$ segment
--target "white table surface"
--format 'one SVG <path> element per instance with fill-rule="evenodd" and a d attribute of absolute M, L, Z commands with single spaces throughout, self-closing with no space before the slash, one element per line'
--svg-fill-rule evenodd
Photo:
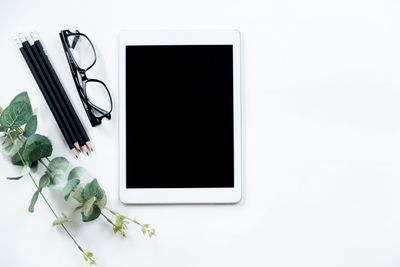
<path fill-rule="evenodd" d="M 38 110 L 40 133 L 50 135 L 54 145 L 54 154 L 68 156 L 75 165 L 84 165 L 98 178 L 108 194 L 110 206 L 142 221 L 151 223 L 157 228 L 158 236 L 150 240 L 142 236 L 137 227 L 131 224 L 126 241 L 114 235 L 108 224 L 102 220 L 81 225 L 77 215 L 70 226 L 72 232 L 86 249 L 94 252 L 100 266 L 171 266 L 175 267 L 202 266 L 305 266 L 399 266 L 400 262 L 400 113 L 400 2 L 379 0 L 295 1 L 227 1 L 206 0 L 200 1 L 115 1 L 14 1 L 2 1 L 0 8 L 0 62 L 1 84 L 0 105 L 4 106 L 20 91 L 27 90 Z M 76 93 L 58 35 L 59 31 L 66 28 L 87 33 L 95 44 L 100 59 L 89 76 L 99 77 L 109 85 L 116 103 L 118 90 L 117 53 L 117 34 L 122 29 L 240 29 L 243 39 L 243 62 L 244 182 L 243 199 L 238 205 L 183 205 L 125 206 L 118 201 L 117 134 L 117 107 L 112 120 L 95 129 L 90 127 Z M 0 160 L 0 266 L 13 267 L 38 266 L 87 266 L 74 246 L 62 230 L 51 228 L 52 215 L 42 201 L 38 201 L 35 214 L 30 214 L 27 210 L 34 188 L 29 180 L 9 181 L 4 178 L 19 171 L 4 160 Z M 15 32 L 37 29 L 59 75 L 96 146 L 97 154 L 78 161 L 69 156 L 55 122 L 11 37 Z M 66 210 L 67 206 L 55 193 L 47 190 L 46 194 L 58 210 Z"/>

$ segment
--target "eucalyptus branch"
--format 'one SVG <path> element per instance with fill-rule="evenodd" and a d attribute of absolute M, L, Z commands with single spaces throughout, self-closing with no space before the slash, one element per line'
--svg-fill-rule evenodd
<path fill-rule="evenodd" d="M 58 218 L 57 214 L 56 213 L 52 207 L 47 199 L 42 192 L 41 188 L 38 185 L 34 179 L 30 171 L 29 170 L 28 174 L 31 180 L 35 186 L 37 190 L 36 192 L 40 192 L 39 193 L 55 217 Z M 92 259 L 93 253 L 90 258 L 88 254 L 89 253 L 91 252 L 86 253 L 75 239 L 68 230 L 62 222 L 61 226 L 75 244 L 78 248 L 85 256 L 86 257 L 91 260 L 91 265 L 95 263 L 94 259 Z M 17 153 L 19 156 L 25 167 L 28 166 L 25 160 L 22 156 L 18 150 Z M 7 131 L 7 134 L 10 139 L 15 146 L 15 142 L 11 135 L 9 131 Z M 47 167 L 43 162 L 41 159 L 39 161 L 46 167 Z"/>
<path fill-rule="evenodd" d="M 96 264 L 93 253 L 84 251 L 77 241 L 68 230 L 65 224 L 70 221 L 63 212 L 59 217 L 42 191 L 45 187 L 62 189 L 62 196 L 66 201 L 71 197 L 80 204 L 73 211 L 80 211 L 83 223 L 95 220 L 101 216 L 113 227 L 114 233 L 119 233 L 124 237 L 126 237 L 127 224 L 132 222 L 140 226 L 143 234 L 148 234 L 149 238 L 155 235 L 155 229 L 149 229 L 149 224 L 142 224 L 135 219 L 132 219 L 106 207 L 107 201 L 107 197 L 105 192 L 100 186 L 96 178 L 90 175 L 88 171 L 82 167 L 77 167 L 73 168 L 68 172 L 70 165 L 69 161 L 63 157 L 56 157 L 50 160 L 53 151 L 53 147 L 49 138 L 35 133 L 37 129 L 37 117 L 33 114 L 31 104 L 27 93 L 23 92 L 15 97 L 11 102 L 9 106 L 3 110 L 0 106 L 0 132 L 4 132 L 5 139 L 3 143 L 0 147 L 14 165 L 23 166 L 22 172 L 20 176 L 6 178 L 10 180 L 18 180 L 27 175 L 29 176 L 36 189 L 32 197 L 29 207 L 29 212 L 34 212 L 34 207 L 39 197 L 41 197 L 56 218 L 53 222 L 53 226 L 61 226 L 82 254 L 85 260 L 91 264 Z M 38 182 L 36 182 L 31 171 L 40 163 L 46 169 Z M 104 208 L 115 217 L 115 222 L 102 212 Z M 92 180 L 88 183 L 81 182 Z"/>

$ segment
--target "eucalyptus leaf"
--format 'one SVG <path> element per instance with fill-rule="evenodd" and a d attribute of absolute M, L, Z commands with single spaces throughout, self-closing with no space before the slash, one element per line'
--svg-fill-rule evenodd
<path fill-rule="evenodd" d="M 56 217 L 58 218 L 53 221 L 52 226 L 55 226 L 68 222 L 69 220 L 65 214 L 63 213 L 62 212 L 62 216 Z"/>
<path fill-rule="evenodd" d="M 23 102 L 16 102 L 7 107 L 2 113 L 0 117 L 0 122 L 1 126 L 6 127 L 4 128 L 14 129 L 24 124 L 28 121 L 32 114 L 32 110 L 31 108 L 27 103 Z"/>
<path fill-rule="evenodd" d="M 12 131 L 8 133 L 7 133 L 5 138 L 2 144 L 2 152 L 6 158 L 12 158 L 17 151 L 23 146 L 23 144 L 18 138 L 19 134 L 20 135 L 18 131 Z M 22 166 L 23 165 L 21 161 L 21 164 L 18 165 Z"/>
<path fill-rule="evenodd" d="M 6 132 L 7 130 L 8 129 L 0 125 L 0 132 Z M 0 109 L 0 116 L 3 111 L 3 109 L 1 106 Z"/>
<path fill-rule="evenodd" d="M 26 140 L 25 142 L 11 158 L 11 160 L 12 164 L 20 166 L 23 166 L 23 153 L 25 148 Z"/>
<path fill-rule="evenodd" d="M 68 180 L 74 179 L 78 179 L 82 182 L 80 183 L 85 183 L 90 182 L 88 181 L 94 177 L 84 168 L 79 166 L 74 168 L 73 168 L 70 172 L 68 176 Z"/>
<path fill-rule="evenodd" d="M 0 125 L 0 132 L 6 132 L 7 130 L 8 129 Z M 1 106 L 0 109 L 0 116 L 3 111 L 3 109 Z"/>
<path fill-rule="evenodd" d="M 62 157 L 57 157 L 50 161 L 49 166 L 50 169 L 53 170 L 59 169 L 65 171 L 67 170 L 69 166 L 69 162 L 66 158 Z"/>
<path fill-rule="evenodd" d="M 8 180 L 19 180 L 24 176 L 18 176 L 16 177 L 7 177 Z"/>
<path fill-rule="evenodd" d="M 103 197 L 100 201 L 96 201 L 95 204 L 100 208 L 104 208 L 106 206 L 107 200 L 106 194 L 105 193 Z"/>
<path fill-rule="evenodd" d="M 36 172 L 38 169 L 38 161 L 34 161 L 36 162 L 31 163 L 31 169 L 33 173 L 37 173 Z"/>
<path fill-rule="evenodd" d="M 1 153 L 3 154 L 4 158 L 9 159 L 11 160 L 12 158 L 20 148 L 21 147 L 21 143 L 16 141 L 15 143 L 10 142 L 8 143 L 3 143 L 1 147 Z M 21 164 L 18 165 L 21 166 L 23 165 L 21 161 Z"/>
<path fill-rule="evenodd" d="M 83 194 L 84 188 L 79 186 L 75 191 L 72 197 L 76 200 L 81 203 L 84 203 L 85 201 L 85 199 Z"/>
<path fill-rule="evenodd" d="M 27 139 L 25 144 L 24 146 L 23 157 L 29 164 L 42 158 L 50 156 L 52 153 L 52 145 L 50 140 L 46 137 L 42 135 L 37 134 L 33 134 Z"/>
<path fill-rule="evenodd" d="M 83 205 L 79 205 L 81 206 L 77 206 L 73 211 L 73 213 L 74 213 L 79 210 L 83 208 Z"/>
<path fill-rule="evenodd" d="M 87 222 L 92 221 L 96 219 L 100 216 L 101 212 L 101 211 L 97 206 L 93 206 L 93 210 L 91 214 L 89 216 L 85 216 L 83 212 L 81 212 L 82 217 L 82 221 L 85 222 Z"/>
<path fill-rule="evenodd" d="M 31 171 L 31 168 L 27 166 L 25 166 L 21 171 L 19 175 L 16 177 L 7 177 L 8 180 L 18 180 L 20 179 L 26 175 Z"/>
<path fill-rule="evenodd" d="M 93 179 L 92 182 L 91 182 L 85 186 L 84 191 L 84 195 L 85 199 L 89 199 L 93 197 L 97 197 L 96 198 L 101 200 L 103 198 L 104 194 L 104 190 L 102 189 L 98 183 L 97 179 Z"/>
<path fill-rule="evenodd" d="M 32 135 L 36 132 L 37 126 L 37 117 L 36 115 L 32 115 L 28 121 L 27 121 L 26 125 L 22 134 L 26 137 L 28 137 Z"/>
<path fill-rule="evenodd" d="M 16 96 L 14 98 L 10 103 L 9 105 L 11 105 L 18 102 L 23 102 L 29 105 L 29 106 L 32 111 L 31 103 L 28 95 L 26 91 L 25 91 L 23 92 L 22 92 Z"/>
<path fill-rule="evenodd" d="M 69 197 L 71 193 L 74 189 L 79 183 L 80 182 L 79 179 L 71 179 L 71 181 L 70 179 L 65 187 L 64 187 L 63 191 L 64 199 L 67 200 L 68 200 Z"/>
<path fill-rule="evenodd" d="M 66 174 L 63 170 L 59 169 L 55 169 L 50 175 L 51 175 L 51 182 L 50 187 L 55 188 L 53 189 L 58 189 L 62 190 L 66 185 L 67 183 L 67 179 Z"/>
<path fill-rule="evenodd" d="M 93 211 L 93 205 L 96 200 L 96 197 L 93 196 L 93 197 L 89 199 L 84 203 L 83 207 L 83 211 L 84 215 L 88 217 Z"/>
<path fill-rule="evenodd" d="M 36 191 L 33 196 L 31 200 L 30 205 L 28 211 L 29 209 L 29 212 L 33 213 L 34 211 L 34 207 L 38 199 L 39 193 L 39 191 Z"/>
<path fill-rule="evenodd" d="M 39 182 L 39 190 L 41 190 L 45 187 L 49 185 L 50 181 L 50 176 L 47 171 L 40 179 Z"/>

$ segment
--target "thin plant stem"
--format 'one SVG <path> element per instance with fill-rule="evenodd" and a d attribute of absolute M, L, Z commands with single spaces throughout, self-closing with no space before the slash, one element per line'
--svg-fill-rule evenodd
<path fill-rule="evenodd" d="M 112 223 L 112 220 L 106 216 L 102 211 L 101 214 L 110 224 L 111 224 L 115 227 L 117 227 L 113 221 Z"/>
<path fill-rule="evenodd" d="M 39 161 L 50 173 L 54 173 L 53 172 L 49 167 L 49 166 L 44 163 L 42 159 L 39 159 Z"/>

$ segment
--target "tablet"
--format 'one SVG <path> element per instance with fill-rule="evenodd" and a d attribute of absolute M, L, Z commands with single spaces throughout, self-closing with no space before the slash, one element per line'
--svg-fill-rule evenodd
<path fill-rule="evenodd" d="M 137 204 L 164 203 L 235 203 L 241 199 L 241 117 L 240 84 L 240 33 L 235 30 L 184 30 L 180 31 L 162 30 L 137 30 L 120 32 L 119 60 L 120 84 L 120 113 L 119 117 L 120 149 L 120 200 L 125 203 Z"/>

